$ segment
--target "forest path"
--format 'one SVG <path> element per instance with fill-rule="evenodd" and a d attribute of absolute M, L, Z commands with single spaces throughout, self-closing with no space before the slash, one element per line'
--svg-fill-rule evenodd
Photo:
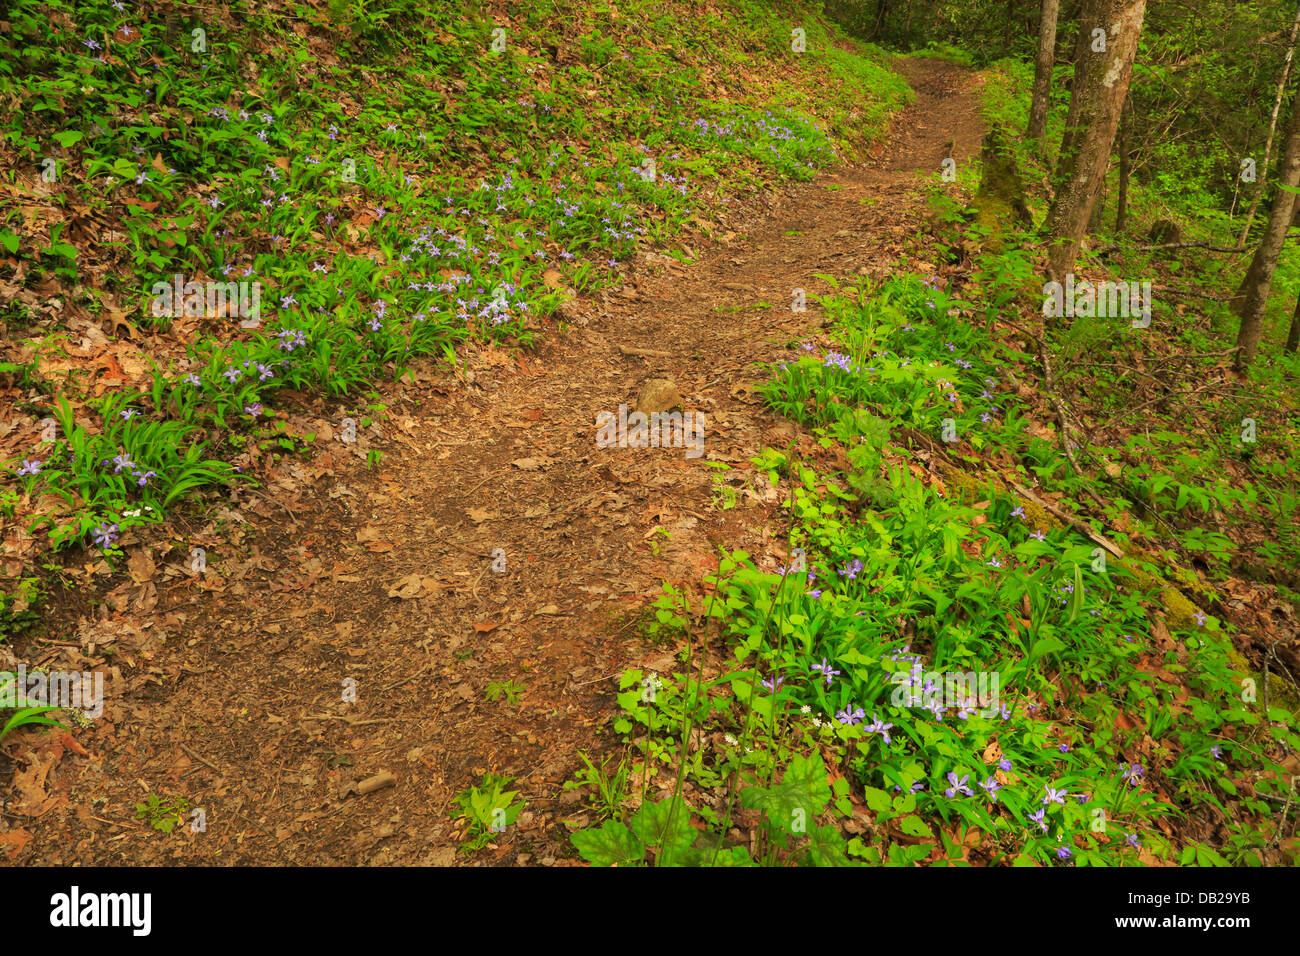
<path fill-rule="evenodd" d="M 978 152 L 981 132 L 975 74 L 940 61 L 902 60 L 899 65 L 919 95 L 865 167 L 841 168 L 786 190 L 755 220 L 731 225 L 740 235 L 702 247 L 690 266 L 653 256 L 618 293 L 569 303 L 567 334 L 548 335 L 536 352 L 519 358 L 491 348 L 481 353 L 470 384 L 447 387 L 430 374 L 393 389 L 381 467 L 366 471 L 363 447 L 338 444 L 224 513 L 243 544 L 240 556 L 215 548 L 203 590 L 186 578 L 159 588 L 155 608 L 108 611 L 97 626 L 147 636 L 147 673 L 117 683 L 103 719 L 77 737 L 92 758 L 52 756 L 51 811 L 24 825 L 34 837 L 16 863 L 448 864 L 457 861 L 452 798 L 490 772 L 511 776 L 529 807 L 503 837 L 475 861 L 551 863 L 570 844 L 560 816 L 580 811 L 561 787 L 578 765 L 577 750 L 608 751 L 618 674 L 627 666 L 670 669 L 672 648 L 648 643 L 638 631 L 664 580 L 697 582 L 717 565 L 719 547 L 744 550 L 770 568 L 785 556 L 779 497 L 746 462 L 765 444 L 786 447 L 797 432 L 766 409 L 753 389 L 756 363 L 789 360 L 822 320 L 812 295 L 828 288 L 814 274 L 887 276 L 900 251 L 910 251 L 913 271 L 927 271 L 925 186 L 949 153 L 960 163 Z M 688 411 L 706 415 L 704 457 L 687 457 L 688 448 L 598 448 L 593 424 L 600 412 L 616 413 L 650 378 L 672 378 Z M 134 807 L 150 793 L 183 797 L 205 811 L 207 831 L 163 837 L 137 821 Z M 726 462 L 736 506 L 715 508 L 715 474 L 706 462 Z M 396 784 L 359 796 L 347 785 L 390 770 Z M 486 699 L 489 682 L 522 682 L 518 702 Z M 794 288 L 808 290 L 808 312 L 789 309 Z M 356 680 L 356 703 L 340 702 L 347 678 Z M 494 554 L 505 556 L 505 572 L 493 571 Z"/>

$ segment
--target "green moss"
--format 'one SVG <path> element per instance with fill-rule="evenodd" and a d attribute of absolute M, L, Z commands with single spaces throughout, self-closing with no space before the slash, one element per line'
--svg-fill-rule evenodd
<path fill-rule="evenodd" d="M 982 169 L 979 189 L 970 206 L 974 223 L 986 232 L 985 249 L 995 254 L 1005 248 L 1004 232 L 1032 226 L 1032 217 L 1027 206 L 1024 182 L 1017 163 L 1010 134 L 1003 126 L 993 124 L 984 137 L 981 159 Z"/>
<path fill-rule="evenodd" d="M 1300 707 L 1300 699 L 1291 683 L 1271 669 L 1268 676 L 1268 696 L 1270 707 L 1276 702 L 1294 711 Z M 1227 645 L 1227 651 L 1230 662 L 1244 677 L 1252 677 L 1259 686 L 1263 684 L 1263 673 L 1253 671 L 1249 662 L 1229 641 Z M 1262 707 L 1263 701 L 1263 694 L 1261 689 L 1258 702 Z"/>
<path fill-rule="evenodd" d="M 1119 563 L 1132 575 L 1139 589 L 1155 594 L 1166 611 L 1168 626 L 1172 629 L 1185 629 L 1195 626 L 1195 615 L 1198 609 L 1181 591 L 1171 585 L 1163 578 L 1151 573 L 1139 564 L 1132 556 L 1131 557 Z"/>

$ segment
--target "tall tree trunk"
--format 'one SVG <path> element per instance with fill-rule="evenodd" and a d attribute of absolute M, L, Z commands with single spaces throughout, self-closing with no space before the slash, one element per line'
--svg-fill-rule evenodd
<path fill-rule="evenodd" d="M 1126 225 L 1128 209 L 1128 192 L 1130 172 L 1131 118 L 1132 111 L 1131 97 L 1126 99 L 1122 113 L 1119 137 L 1119 178 L 1115 232 L 1122 235 Z"/>
<path fill-rule="evenodd" d="M 1055 61 L 1055 49 L 1060 0 L 1042 0 L 1037 54 L 1030 116 L 1026 136 L 1031 139 L 1041 139 L 1045 134 L 1052 74 Z"/>
<path fill-rule="evenodd" d="M 1242 229 L 1237 242 L 1237 246 L 1244 246 L 1262 197 L 1272 153 L 1275 131 L 1295 50 L 1298 29 L 1300 29 L 1300 5 L 1298 5 L 1295 21 L 1293 20 L 1283 67 L 1276 90 L 1263 157 L 1255 172 L 1256 178 L 1254 193 L 1250 206 L 1245 215 Z"/>
<path fill-rule="evenodd" d="M 1244 372 L 1253 361 L 1262 333 L 1263 314 L 1270 290 L 1272 277 L 1292 219 L 1297 197 L 1294 191 L 1300 182 L 1300 95 L 1294 98 L 1283 157 L 1279 170 L 1279 186 L 1262 239 L 1255 253 L 1238 294 L 1231 301 L 1231 306 L 1241 319 L 1237 341 L 1238 348 L 1234 363 L 1238 371 Z"/>
<path fill-rule="evenodd" d="M 880 37 L 888 15 L 888 0 L 877 0 L 875 20 L 869 39 L 873 41 Z"/>
<path fill-rule="evenodd" d="M 1056 166 L 1052 173 L 1052 187 L 1054 195 L 1064 187 L 1064 180 L 1060 177 L 1067 172 L 1067 165 L 1061 161 L 1063 157 L 1076 154 L 1078 145 L 1077 141 L 1083 122 L 1080 117 L 1084 101 L 1074 93 L 1087 84 L 1089 72 L 1099 65 L 1104 69 L 1108 62 L 1104 53 L 1098 53 L 1093 50 L 1094 40 L 1092 30 L 1097 24 L 1084 20 L 1090 15 L 1089 10 L 1096 6 L 1097 0 L 1079 0 L 1079 28 L 1074 47 L 1072 61 L 1071 93 L 1063 136 Z"/>
<path fill-rule="evenodd" d="M 1073 266 L 1097 196 L 1103 183 L 1122 110 L 1127 94 L 1145 12 L 1146 0 L 1086 0 L 1081 20 L 1079 48 L 1086 51 L 1077 63 L 1070 113 L 1074 114 L 1074 131 L 1066 129 L 1071 148 L 1062 150 L 1055 179 L 1060 183 L 1044 225 L 1051 278 L 1060 281 Z M 1092 29 L 1105 29 L 1105 51 L 1093 51 Z"/>
<path fill-rule="evenodd" d="M 1087 230 L 1088 234 L 1094 234 L 1104 228 L 1104 214 L 1107 197 L 1107 186 L 1105 179 L 1108 169 L 1103 171 L 1101 185 L 1097 194 L 1091 214 L 1089 218 Z"/>
<path fill-rule="evenodd" d="M 1298 296 L 1296 305 L 1288 337 L 1285 346 L 1286 353 L 1295 353 L 1300 342 L 1300 296 Z"/>

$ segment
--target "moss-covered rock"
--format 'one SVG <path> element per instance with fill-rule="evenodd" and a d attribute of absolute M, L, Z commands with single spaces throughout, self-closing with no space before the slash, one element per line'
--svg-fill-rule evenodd
<path fill-rule="evenodd" d="M 1016 161 L 1009 134 L 1003 127 L 995 125 L 990 127 L 984 138 L 981 156 L 982 169 L 980 186 L 970 206 L 973 222 L 987 231 L 985 249 L 996 254 L 1005 246 L 1004 232 L 1011 228 L 1029 228 L 1033 224 L 1027 203 L 1024 182 Z"/>

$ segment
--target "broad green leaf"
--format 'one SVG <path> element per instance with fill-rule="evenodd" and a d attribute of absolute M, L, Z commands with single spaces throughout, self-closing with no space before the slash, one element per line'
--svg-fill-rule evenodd
<path fill-rule="evenodd" d="M 594 866 L 605 867 L 638 863 L 643 859 L 646 847 L 627 826 L 617 821 L 609 821 L 600 828 L 581 830 L 572 835 L 571 840 L 583 858 Z"/>
<path fill-rule="evenodd" d="M 630 821 L 633 832 L 647 845 L 653 847 L 662 847 L 670 852 L 690 847 L 699 834 L 690 824 L 690 810 L 682 801 L 669 797 L 657 803 L 643 803 Z"/>
<path fill-rule="evenodd" d="M 898 822 L 899 827 L 903 833 L 912 836 L 933 839 L 933 834 L 929 827 L 918 817 L 914 816 L 908 816 L 900 819 Z"/>
<path fill-rule="evenodd" d="M 864 787 L 864 798 L 868 808 L 877 813 L 888 812 L 892 809 L 893 799 L 886 791 L 871 787 Z"/>
<path fill-rule="evenodd" d="M 770 787 L 750 787 L 741 791 L 740 797 L 743 807 L 764 810 L 771 822 L 791 833 L 804 833 L 811 824 L 811 820 L 824 809 L 831 796 L 826 770 L 819 753 L 810 757 L 796 756 L 792 759 L 781 782 Z"/>

